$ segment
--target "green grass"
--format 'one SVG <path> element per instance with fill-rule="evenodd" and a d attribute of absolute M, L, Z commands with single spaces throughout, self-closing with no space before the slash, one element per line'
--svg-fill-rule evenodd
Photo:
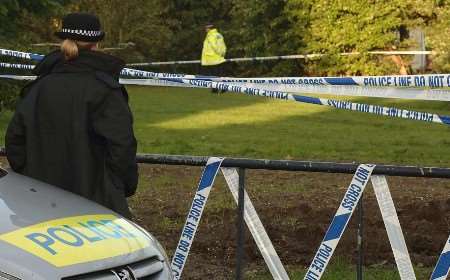
<path fill-rule="evenodd" d="M 140 151 L 150 153 L 234 156 L 280 159 L 298 159 L 369 162 L 448 166 L 450 162 L 450 141 L 447 136 L 449 131 L 447 126 L 400 119 L 376 116 L 364 113 L 339 110 L 323 106 L 305 104 L 234 94 L 215 95 L 206 90 L 192 89 L 130 87 L 131 101 L 136 121 L 136 131 Z M 362 99 L 351 98 L 356 101 L 446 114 L 449 108 L 446 102 L 415 102 L 394 100 Z"/>
<path fill-rule="evenodd" d="M 356 269 L 355 265 L 351 265 L 346 261 L 336 257 L 329 266 L 321 279 L 326 280 L 351 280 L 356 279 Z M 396 268 L 392 267 L 389 268 L 385 267 L 364 267 L 363 272 L 363 278 L 366 280 L 400 280 L 400 277 Z M 250 271 L 246 273 L 246 279 L 253 280 L 266 280 L 273 279 L 269 272 L 252 272 Z M 306 269 L 299 269 L 295 267 L 288 267 L 286 269 L 291 279 L 303 279 Z M 431 273 L 429 268 L 416 268 L 415 269 L 417 279 L 428 279 Z"/>
<path fill-rule="evenodd" d="M 130 86 L 131 105 L 135 118 L 135 132 L 138 139 L 140 152 L 151 153 L 234 156 L 260 158 L 346 161 L 443 166 L 450 166 L 450 141 L 448 136 L 449 128 L 444 125 L 377 116 L 370 114 L 333 109 L 329 107 L 234 94 L 215 95 L 206 90 L 192 89 L 145 87 Z M 445 102 L 434 102 L 357 98 L 346 98 L 354 101 L 443 114 L 448 114 L 449 105 Z M 0 144 L 3 144 L 5 126 L 11 114 L 3 111 L 0 115 Z"/>

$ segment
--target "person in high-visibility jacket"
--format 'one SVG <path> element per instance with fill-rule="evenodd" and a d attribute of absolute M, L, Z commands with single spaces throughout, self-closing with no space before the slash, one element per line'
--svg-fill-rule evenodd
<path fill-rule="evenodd" d="M 223 73 L 220 65 L 225 61 L 226 47 L 223 36 L 219 33 L 217 29 L 211 24 L 205 25 L 205 30 L 207 34 L 203 44 L 201 63 L 203 70 L 204 75 L 211 76 L 221 76 Z M 217 89 L 210 90 L 214 93 L 219 93 L 221 92 Z"/>
<path fill-rule="evenodd" d="M 204 39 L 201 61 L 201 66 L 211 66 L 218 65 L 225 62 L 226 47 L 223 36 L 219 33 L 217 29 L 211 23 L 205 26 L 207 34 L 205 40 Z"/>

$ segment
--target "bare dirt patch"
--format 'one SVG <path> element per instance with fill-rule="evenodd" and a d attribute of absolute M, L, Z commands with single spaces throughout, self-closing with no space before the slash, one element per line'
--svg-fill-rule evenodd
<path fill-rule="evenodd" d="M 262 221 L 284 265 L 304 266 L 308 265 L 323 237 L 326 230 L 351 179 L 350 175 L 316 173 L 248 170 L 246 174 L 246 187 Z M 430 266 L 434 265 L 448 235 L 450 227 L 450 180 L 435 179 L 389 177 L 388 181 L 411 256 L 414 264 L 421 266 Z M 143 182 L 137 196 L 130 201 L 137 221 L 149 230 L 164 244 L 170 256 L 174 251 L 201 173 L 201 168 L 151 165 L 140 165 Z M 236 213 L 235 204 L 220 175 L 213 188 L 197 234 L 194 241 L 184 273 L 184 279 L 204 279 L 208 277 L 216 279 L 232 279 L 235 264 L 236 232 Z M 390 264 L 394 262 L 393 256 L 373 191 L 369 184 L 364 196 L 364 221 L 365 225 L 364 238 L 365 261 L 366 265 L 377 265 Z M 347 259 L 352 262 L 356 262 L 356 220 L 354 216 L 342 238 L 335 255 Z M 248 231 L 245 246 L 247 267 L 264 269 L 264 262 Z"/>

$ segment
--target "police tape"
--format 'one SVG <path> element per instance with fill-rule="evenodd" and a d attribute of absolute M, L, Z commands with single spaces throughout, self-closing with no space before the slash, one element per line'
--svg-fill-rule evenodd
<path fill-rule="evenodd" d="M 431 122 L 450 125 L 450 116 L 438 115 L 433 113 L 421 112 L 390 107 L 350 102 L 352 101 L 345 101 L 321 98 L 307 96 L 295 95 L 284 92 L 261 89 L 228 84 L 210 81 L 181 79 L 167 79 L 170 81 L 184 83 L 199 87 L 210 88 L 216 88 L 225 91 L 230 91 L 255 96 L 261 96 L 276 99 L 287 100 L 305 103 L 325 106 L 329 106 L 334 108 L 368 113 L 377 115 L 408 119 L 419 121 Z"/>
<path fill-rule="evenodd" d="M 265 84 L 312 85 L 346 85 L 372 87 L 419 87 L 442 88 L 450 87 L 450 74 L 425 74 L 423 75 L 404 75 L 382 76 L 364 76 L 342 77 L 284 77 L 262 78 L 233 78 L 229 79 L 225 78 L 219 78 L 222 82 L 245 83 Z"/>
<path fill-rule="evenodd" d="M 416 278 L 415 274 L 400 224 L 394 204 L 387 181 L 385 176 L 377 175 L 372 175 L 371 180 L 372 184 L 387 233 L 394 256 L 398 271 L 399 271 L 400 279 L 405 280 L 415 280 Z"/>
<path fill-rule="evenodd" d="M 30 76 L 14 75 L 0 75 L 0 78 L 5 79 L 22 80 L 27 80 L 27 81 L 31 80 L 35 80 L 36 78 L 36 76 Z"/>
<path fill-rule="evenodd" d="M 32 60 L 39 61 L 43 59 L 44 57 L 43 55 L 30 53 L 26 52 L 14 51 L 15 50 L 1 49 L 0 47 L 0 56 L 6 56 L 19 58 Z"/>
<path fill-rule="evenodd" d="M 450 87 L 450 74 L 436 74 L 414 75 L 375 76 L 334 77 L 284 77 L 262 78 L 238 78 L 218 77 L 198 75 L 175 74 L 167 73 L 158 73 L 133 69 L 129 68 L 124 68 L 120 74 L 143 78 L 174 78 L 197 79 L 236 83 L 277 84 L 319 85 L 340 85 L 386 87 L 386 86 L 397 87 L 420 87 L 441 88 Z M 29 59 L 39 61 L 43 59 L 44 55 L 16 51 L 5 49 L 0 49 L 0 55 Z"/>
<path fill-rule="evenodd" d="M 150 79 L 134 79 L 120 78 L 118 83 L 125 85 L 136 85 L 157 86 L 161 86 L 182 87 L 196 87 L 180 83 L 167 81 L 166 80 Z M 28 81 L 32 80 L 36 80 L 37 76 L 25 75 L 0 75 L 0 79 L 26 80 Z"/>
<path fill-rule="evenodd" d="M 400 89 L 394 88 L 376 88 L 353 86 L 313 86 L 291 85 L 282 85 L 266 84 L 264 85 L 254 84 L 252 88 L 257 88 L 262 90 L 267 89 L 275 91 L 281 91 L 293 93 L 317 94 L 343 96 L 363 97 L 386 98 L 404 99 L 413 100 L 442 101 L 450 101 L 450 91 L 446 90 L 426 89 L 408 89 L 404 88 Z M 120 78 L 119 83 L 126 85 L 162 86 L 175 87 L 186 87 L 191 88 L 197 86 L 160 79 L 136 79 Z M 21 80 L 31 80 L 36 78 L 34 76 L 0 75 L 0 78 L 5 78 Z"/>
<path fill-rule="evenodd" d="M 279 60 L 302 59 L 307 59 L 320 57 L 327 56 L 327 54 L 298 54 L 296 55 L 284 55 L 276 56 L 254 57 L 230 58 L 223 60 L 226 62 L 237 62 L 256 61 Z M 199 60 L 181 60 L 177 61 L 150 62 L 136 63 L 132 63 L 126 65 L 128 66 L 148 66 L 167 65 L 190 64 L 199 64 L 202 62 Z M 383 55 L 422 55 L 433 54 L 433 51 L 370 51 L 366 54 Z M 339 54 L 342 56 L 359 55 L 363 53 L 359 52 L 352 52 L 350 53 L 343 53 Z"/>
<path fill-rule="evenodd" d="M 216 176 L 223 160 L 223 158 L 212 157 L 208 159 L 206 166 L 203 171 L 198 187 L 191 206 L 177 246 L 173 256 L 171 265 L 175 279 L 180 279 L 184 267 L 196 232 L 198 228 L 202 214 L 204 209 Z"/>
<path fill-rule="evenodd" d="M 276 251 L 273 246 L 271 241 L 246 191 L 244 189 L 244 219 L 268 267 L 274 280 L 289 280 L 289 277 Z M 222 167 L 221 169 L 227 183 L 228 187 L 231 192 L 236 203 L 238 203 L 239 177 L 236 168 L 226 168 Z"/>
<path fill-rule="evenodd" d="M 194 75 L 177 74 L 165 73 L 156 73 L 138 70 L 128 68 L 124 68 L 121 72 L 122 75 L 126 75 L 135 77 L 146 78 L 160 79 L 171 78 L 177 78 L 198 79 L 210 79 L 210 76 Z M 36 54 L 5 49 L 0 49 L 0 56 L 6 56 L 19 58 L 31 60 L 36 61 L 41 61 L 45 56 L 40 54 Z"/>
<path fill-rule="evenodd" d="M 436 101 L 450 101 L 450 90 L 426 89 L 400 88 L 381 88 L 371 87 L 349 86 L 312 86 L 304 85 L 270 84 L 251 84 L 252 89 L 253 88 L 264 90 L 282 91 L 292 93 L 318 94 L 344 96 L 365 97 L 388 98 Z M 136 85 L 157 86 L 184 87 L 198 87 L 190 84 L 175 82 L 169 80 L 157 79 L 147 79 L 121 79 L 122 84 Z M 237 84 L 231 83 L 228 85 L 238 85 L 248 87 L 251 85 L 249 84 Z"/>
<path fill-rule="evenodd" d="M 189 75 L 180 74 L 158 73 L 132 69 L 124 68 L 120 74 L 143 78 L 148 78 L 159 79 L 191 85 L 196 87 L 215 88 L 221 90 L 247 94 L 285 100 L 290 100 L 299 102 L 333 107 L 339 109 L 369 113 L 379 115 L 415 120 L 419 121 L 432 122 L 450 125 L 450 116 L 440 115 L 431 113 L 400 109 L 392 107 L 386 107 L 352 102 L 297 95 L 293 95 L 285 92 L 268 90 L 229 84 L 222 82 L 218 82 L 201 79 L 187 78 Z M 38 56 L 29 54 L 30 59 L 42 58 L 44 56 Z M 10 54 L 19 53 L 21 52 L 8 51 Z"/>
<path fill-rule="evenodd" d="M 239 83 L 239 85 L 249 87 L 294 93 L 322 94 L 344 96 L 367 97 L 404 99 L 417 100 L 442 101 L 450 101 L 450 90 L 434 89 L 399 88 L 388 88 L 352 86 L 335 86 L 327 85 L 323 86 L 317 85 L 287 84 L 265 83 L 249 83 L 247 84 Z M 135 85 L 158 86 L 185 87 L 194 87 L 194 86 L 181 83 L 177 83 L 157 78 L 148 79 L 144 78 L 138 79 L 120 79 L 121 84 Z M 33 65 L 0 63 L 0 67 L 6 67 L 24 69 L 32 69 Z M 0 76 L 0 78 L 9 78 L 14 79 L 14 76 Z M 207 80 L 221 81 L 214 78 Z M 204 75 L 200 80 L 205 80 Z"/>
<path fill-rule="evenodd" d="M 318 85 L 283 84 L 240 84 L 230 83 L 237 85 L 243 85 L 248 87 L 293 93 L 314 94 L 334 95 L 341 96 L 367 97 L 388 98 L 418 100 L 441 101 L 450 101 L 450 90 L 436 89 L 399 88 L 385 87 L 384 88 L 378 87 L 346 86 L 348 85 L 339 86 L 327 85 L 322 86 Z"/>
<path fill-rule="evenodd" d="M 8 68 L 21 69 L 30 70 L 34 69 L 35 65 L 25 64 L 16 64 L 0 62 L 0 68 Z"/>
<path fill-rule="evenodd" d="M 198 75 L 179 74 L 167 73 L 161 73 L 139 70 L 128 68 L 123 68 L 121 72 L 121 75 L 141 78 L 160 79 L 181 79 L 179 78 L 186 79 L 191 79 L 206 80 L 210 81 L 213 79 L 219 78 L 217 77 Z"/>
<path fill-rule="evenodd" d="M 322 86 L 326 85 L 343 86 L 386 87 L 390 86 L 397 87 L 419 87 L 442 88 L 450 87 L 450 74 L 437 74 L 398 76 L 366 76 L 344 77 L 286 77 L 264 78 L 235 78 L 180 74 L 162 73 L 157 73 L 127 68 L 124 68 L 121 73 L 123 75 L 142 78 L 160 79 L 173 78 L 196 79 L 228 83 L 239 83 L 263 85 L 270 85 L 271 88 L 278 86 L 277 90 L 296 89 L 295 85 L 310 86 Z M 20 52 L 2 49 L 0 49 L 0 54 L 9 55 L 15 54 L 18 57 L 36 60 L 40 60 L 44 57 L 40 55 Z M 32 65 L 0 63 L 0 67 L 28 69 L 33 69 Z M 381 97 L 402 98 L 402 94 L 393 95 L 385 91 L 384 96 L 378 95 L 371 95 L 374 97 Z M 414 96 L 423 95 L 419 89 L 408 94 Z M 437 94 L 448 94 L 448 92 L 430 92 L 429 98 Z M 304 92 L 309 89 L 307 88 L 300 88 L 293 92 Z M 284 89 L 280 89 L 280 85 L 284 85 Z"/>
<path fill-rule="evenodd" d="M 180 83 L 167 81 L 166 80 L 150 79 L 132 79 L 120 78 L 119 81 L 120 84 L 129 85 L 137 85 L 158 86 L 162 86 L 183 87 L 196 87 Z M 0 75 L 0 79 L 26 80 L 28 81 L 32 80 L 36 80 L 37 76 L 25 75 Z"/>
<path fill-rule="evenodd" d="M 160 79 L 137 79 L 119 78 L 119 83 L 126 85 L 133 85 L 148 86 L 152 86 L 173 87 L 193 88 L 196 86 L 193 86 L 185 84 L 173 82 L 168 81 Z"/>
<path fill-rule="evenodd" d="M 433 271 L 430 279 L 433 280 L 445 280 L 449 274 L 450 270 L 450 236 L 449 236 L 442 252 L 435 267 Z"/>
<path fill-rule="evenodd" d="M 361 112 L 378 115 L 406 119 L 450 125 L 450 116 L 434 114 L 435 113 L 422 112 L 391 107 L 387 107 L 354 102 L 305 96 L 290 94 L 285 92 L 246 87 L 241 86 L 202 80 L 174 79 L 165 79 L 173 85 L 177 83 L 182 84 L 189 85 L 193 87 L 208 88 L 217 88 L 221 90 L 228 91 L 250 95 L 266 97 L 276 99 L 295 101 L 298 102 L 332 107 L 338 109 Z M 30 76 L 20 76 L 15 79 L 34 79 Z M 11 76 L 5 75 L 0 75 L 0 78 L 11 78 Z M 127 79 L 121 79 L 120 82 L 127 82 Z M 130 80 L 127 84 L 133 84 Z M 165 85 L 163 83 L 159 85 Z"/>
<path fill-rule="evenodd" d="M 373 171 L 376 165 L 362 164 L 358 166 L 358 167 L 346 192 L 342 201 L 327 231 L 323 240 L 320 245 L 318 250 L 314 257 L 312 262 L 305 275 L 304 280 L 317 280 L 321 278 L 329 262 L 346 227 L 359 201 Z"/>

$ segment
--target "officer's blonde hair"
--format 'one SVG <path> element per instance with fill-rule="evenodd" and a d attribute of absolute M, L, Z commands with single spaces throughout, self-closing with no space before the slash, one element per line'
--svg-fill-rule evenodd
<path fill-rule="evenodd" d="M 77 57 L 78 57 L 80 48 L 81 49 L 91 49 L 97 45 L 97 43 L 95 42 L 90 42 L 76 41 L 69 39 L 65 39 L 61 44 L 61 50 L 66 60 L 71 60 Z"/>

